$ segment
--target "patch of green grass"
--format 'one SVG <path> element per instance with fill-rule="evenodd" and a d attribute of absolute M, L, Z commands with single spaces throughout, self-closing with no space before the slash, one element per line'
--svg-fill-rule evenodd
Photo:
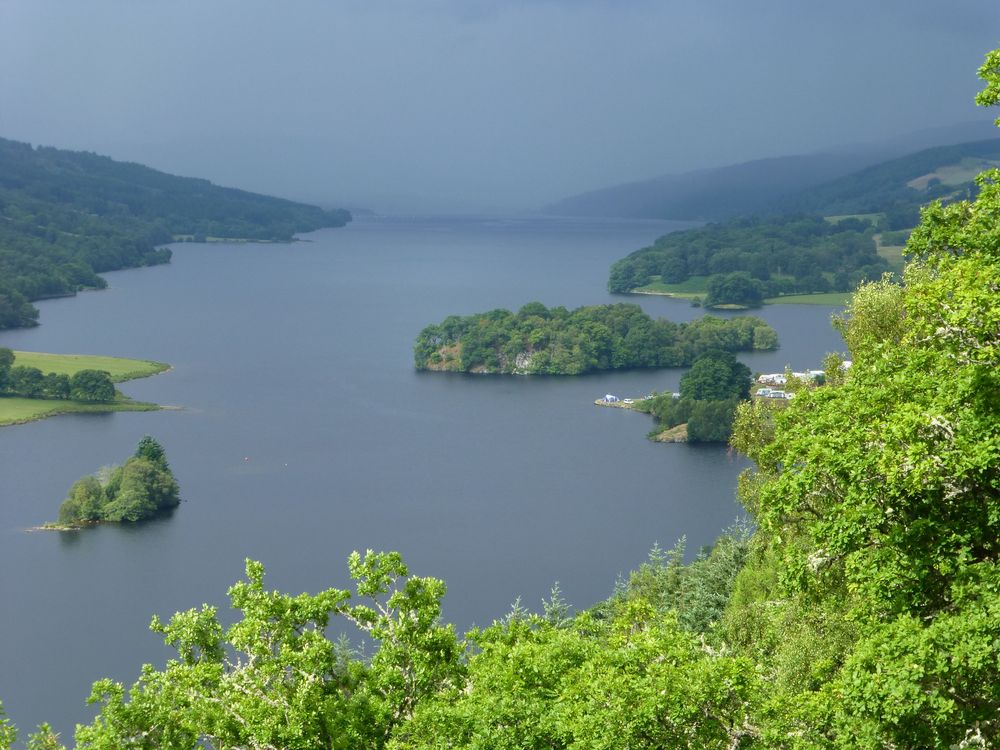
<path fill-rule="evenodd" d="M 168 370 L 170 365 L 152 361 L 93 355 L 70 355 L 15 351 L 14 366 L 26 366 L 38 368 L 44 373 L 52 373 L 71 375 L 80 370 L 90 369 L 107 371 L 115 383 L 149 376 Z"/>
<path fill-rule="evenodd" d="M 877 254 L 888 262 L 892 271 L 897 274 L 901 273 L 906 261 L 902 254 L 904 247 L 899 245 L 881 245 L 881 234 L 875 234 L 874 238 L 876 242 Z"/>
<path fill-rule="evenodd" d="M 69 413 L 103 413 L 121 411 L 152 411 L 162 408 L 155 404 L 124 399 L 108 403 L 96 403 L 51 399 L 34 399 L 14 397 L 0 397 L 0 425 L 22 424 L 55 415 Z"/>
<path fill-rule="evenodd" d="M 71 376 L 79 370 L 90 369 L 107 371 L 115 383 L 150 376 L 169 369 L 169 365 L 152 361 L 93 355 L 70 355 L 15 351 L 14 366 L 36 367 L 44 373 L 65 374 Z M 40 398 L 0 397 L 0 425 L 20 424 L 64 413 L 103 413 L 121 411 L 149 411 L 161 409 L 157 404 L 134 401 L 117 392 L 115 401 L 102 403 Z"/>
<path fill-rule="evenodd" d="M 660 276 L 654 276 L 649 284 L 633 289 L 632 292 L 636 293 L 668 295 L 683 298 L 691 298 L 702 296 L 706 293 L 706 285 L 708 276 L 692 276 L 680 283 L 663 283 Z"/>
<path fill-rule="evenodd" d="M 825 220 L 833 224 L 836 224 L 844 220 L 853 219 L 867 220 L 875 224 L 883 217 L 883 213 L 866 213 L 862 214 L 835 215 L 823 217 Z"/>
<path fill-rule="evenodd" d="M 802 304 L 835 305 L 841 306 L 846 305 L 851 296 L 852 292 L 830 292 L 828 293 L 819 293 L 787 295 L 765 299 L 765 304 Z"/>
<path fill-rule="evenodd" d="M 942 185 L 953 187 L 958 186 L 972 181 L 976 175 L 987 169 L 997 166 L 998 162 L 975 157 L 964 157 L 958 163 L 940 167 L 935 171 L 909 181 L 907 185 L 912 188 L 919 190 L 926 189 L 931 179 L 938 179 Z"/>

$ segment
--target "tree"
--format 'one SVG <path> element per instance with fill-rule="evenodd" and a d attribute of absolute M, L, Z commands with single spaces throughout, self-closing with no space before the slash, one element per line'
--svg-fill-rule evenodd
<path fill-rule="evenodd" d="M 96 370 L 86 369 L 75 372 L 70 379 L 71 395 L 74 400 L 101 402 L 113 401 L 115 397 L 115 387 L 108 372 Z"/>
<path fill-rule="evenodd" d="M 761 543 L 773 558 L 787 599 L 806 611 L 831 603 L 858 627 L 858 635 L 818 687 L 774 699 L 783 737 L 798 723 L 836 747 L 992 747 L 1000 738 L 996 709 L 1000 702 L 1000 456 L 1000 310 L 995 293 L 1000 286 L 1000 171 L 990 170 L 977 177 L 980 192 L 975 200 L 927 206 L 906 247 L 910 258 L 901 289 L 882 281 L 861 287 L 841 324 L 855 363 L 827 386 L 799 393 L 787 408 L 766 415 L 774 427 L 770 436 L 755 407 L 740 409 L 736 442 L 756 461 L 758 472 L 741 480 L 741 493 L 748 507 L 754 507 Z M 986 58 L 987 96 L 994 104 L 998 51 Z"/>
<path fill-rule="evenodd" d="M 168 469 L 169 467 L 163 446 L 151 436 L 145 435 L 140 441 L 134 454 L 135 458 L 143 458 L 164 469 Z"/>
<path fill-rule="evenodd" d="M 134 522 L 175 507 L 179 504 L 179 491 L 178 486 L 171 473 L 157 464 L 145 458 L 131 457 L 123 464 L 115 493 L 104 507 L 102 515 L 104 520 L 115 522 L 127 521 Z"/>
<path fill-rule="evenodd" d="M 43 395 L 44 374 L 38 368 L 23 366 L 15 366 L 10 368 L 7 378 L 7 390 L 13 394 L 28 398 L 37 398 Z"/>
<path fill-rule="evenodd" d="M 712 350 L 701 355 L 693 362 L 691 369 L 680 379 L 680 392 L 683 398 L 698 400 L 713 400 L 744 399 L 749 397 L 751 373 L 748 367 L 737 360 L 730 351 Z"/>
<path fill-rule="evenodd" d="M 42 384 L 42 389 L 44 394 L 47 398 L 66 399 L 70 397 L 71 390 L 70 379 L 68 375 L 60 373 L 49 373 L 45 375 Z"/>
<path fill-rule="evenodd" d="M 88 476 L 77 481 L 71 488 L 68 496 L 59 508 L 59 524 L 76 524 L 99 521 L 103 518 L 103 507 L 108 499 L 103 488 L 96 477 Z"/>
<path fill-rule="evenodd" d="M 166 623 L 155 617 L 151 626 L 178 654 L 161 672 L 148 665 L 130 690 L 108 679 L 95 683 L 91 700 L 103 704 L 95 722 L 77 729 L 78 748 L 196 748 L 206 744 L 216 748 L 282 748 L 383 747 L 396 727 L 409 720 L 419 702 L 462 682 L 464 670 L 454 630 L 439 623 L 444 584 L 433 578 L 411 577 L 398 553 L 352 553 L 348 564 L 362 603 L 353 604 L 350 591 L 337 589 L 295 596 L 265 590 L 263 565 L 247 560 L 246 579 L 228 590 L 232 605 L 242 617 L 224 630 L 213 606 L 177 613 Z M 368 664 L 354 659 L 346 643 L 330 640 L 325 632 L 334 614 L 356 624 L 378 647 Z"/>
<path fill-rule="evenodd" d="M 688 421 L 688 441 L 693 442 L 713 442 L 726 443 L 731 435 L 735 409 L 737 402 L 734 398 L 729 400 L 718 400 L 694 401 Z"/>
<path fill-rule="evenodd" d="M 2 703 L 0 703 L 0 750 L 9 750 L 17 738 L 17 734 L 16 730 L 10 723 L 4 712 Z"/>
<path fill-rule="evenodd" d="M 713 306 L 727 304 L 754 307 L 761 305 L 764 297 L 764 285 L 744 270 L 731 273 L 714 275 L 709 278 L 707 286 L 706 306 Z"/>

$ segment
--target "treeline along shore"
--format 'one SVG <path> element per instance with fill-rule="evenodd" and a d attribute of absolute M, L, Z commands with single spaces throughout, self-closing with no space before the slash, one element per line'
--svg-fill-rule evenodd
<path fill-rule="evenodd" d="M 0 329 L 36 325 L 39 313 L 30 301 L 74 294 L 81 289 L 106 287 L 102 272 L 170 262 L 171 250 L 163 246 L 179 238 L 201 241 L 211 237 L 261 241 L 290 241 L 296 233 L 346 225 L 352 215 L 343 209 L 331 210 L 215 185 L 204 179 L 177 177 L 135 163 L 121 162 L 97 154 L 42 147 L 0 138 Z"/>

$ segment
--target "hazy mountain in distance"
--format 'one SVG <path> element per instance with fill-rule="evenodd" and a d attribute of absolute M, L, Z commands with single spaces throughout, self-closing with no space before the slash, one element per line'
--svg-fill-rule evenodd
<path fill-rule="evenodd" d="M 772 210 L 775 204 L 790 194 L 826 183 L 878 163 L 931 147 L 994 137 L 998 132 L 990 119 L 912 132 L 883 142 L 847 145 L 816 153 L 759 159 L 738 164 L 627 183 L 570 196 L 540 209 L 545 213 L 558 215 L 681 220 L 717 220 Z"/>
<path fill-rule="evenodd" d="M 881 213 L 895 209 L 910 210 L 911 222 L 905 226 L 913 226 L 919 206 L 937 198 L 944 200 L 969 197 L 974 177 L 982 171 L 1000 164 L 1000 133 L 994 132 L 992 138 L 924 149 L 878 163 L 820 185 L 807 188 L 785 196 L 774 206 L 777 211 L 800 213 L 818 213 L 826 215 Z"/>

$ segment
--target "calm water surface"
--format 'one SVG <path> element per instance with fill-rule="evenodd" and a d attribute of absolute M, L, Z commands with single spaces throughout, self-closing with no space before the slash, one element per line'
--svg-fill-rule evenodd
<path fill-rule="evenodd" d="M 682 370 L 662 370 L 564 378 L 511 378 L 415 373 L 411 345 L 421 327 L 446 317 L 539 300 L 552 307 L 635 300 L 653 315 L 686 321 L 702 313 L 683 302 L 651 297 L 617 298 L 604 291 L 609 263 L 682 224 L 657 222 L 395 218 L 357 221 L 345 229 L 316 232 L 296 245 L 180 245 L 170 266 L 107 274 L 111 289 L 43 303 L 41 328 L 0 333 L 0 345 L 18 349 L 120 355 L 171 362 L 172 372 L 122 387 L 131 396 L 184 409 L 142 414 L 74 415 L 0 430 L 0 700 L 23 731 L 47 720 L 67 736 L 93 713 L 84 703 L 92 681 L 105 675 L 131 683 L 143 662 L 161 663 L 169 653 L 146 628 L 152 614 L 166 615 L 206 602 L 225 606 L 225 589 L 241 576 L 247 556 L 265 562 L 270 586 L 294 593 L 348 585 L 346 557 L 357 548 L 401 550 L 414 573 L 446 579 L 445 617 L 463 629 L 503 616 L 516 596 L 535 609 L 557 580 L 569 601 L 581 608 L 608 596 L 617 577 L 638 565 L 655 542 L 668 546 L 685 534 L 690 550 L 709 542 L 742 512 L 733 497 L 736 475 L 746 465 L 723 448 L 652 444 L 643 438 L 652 424 L 646 416 L 593 407 L 592 400 L 607 392 L 627 396 L 676 387 Z M 101 466 L 121 462 L 147 432 L 163 442 L 186 500 L 172 517 L 136 527 L 103 527 L 79 533 L 25 533 L 26 528 L 54 518 L 70 484 Z M 844 346 L 828 324 L 832 307 L 771 305 L 759 313 L 779 331 L 781 351 L 742 357 L 755 370 L 816 366 L 824 353 Z"/>

